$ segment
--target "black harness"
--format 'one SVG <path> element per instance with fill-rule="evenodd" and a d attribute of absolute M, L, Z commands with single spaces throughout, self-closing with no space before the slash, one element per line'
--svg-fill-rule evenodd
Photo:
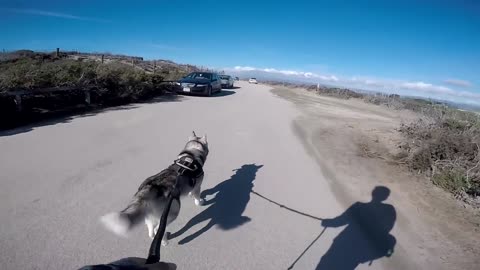
<path fill-rule="evenodd" d="M 159 228 L 151 244 L 148 257 L 145 264 L 150 264 L 159 262 L 160 258 L 160 250 L 161 240 L 165 234 L 167 218 L 171 207 L 171 205 L 174 199 L 179 200 L 180 194 L 180 190 L 177 186 L 179 179 L 183 177 L 190 186 L 193 187 L 196 185 L 197 179 L 201 177 L 204 173 L 202 164 L 206 161 L 203 160 L 199 161 L 194 158 L 195 155 L 187 151 L 183 151 L 185 152 L 180 153 L 179 157 L 175 160 L 173 165 L 177 171 L 177 175 L 175 184 L 173 190 L 169 193 L 167 204 L 162 214 L 160 221 Z"/>
<path fill-rule="evenodd" d="M 179 177 L 187 177 L 189 181 L 188 182 L 191 187 L 195 187 L 197 179 L 201 177 L 204 173 L 202 165 L 199 161 L 194 159 L 192 154 L 184 150 L 180 155 L 178 159 L 174 160 L 174 165 L 176 166 L 177 174 L 177 183 Z M 176 189 L 176 183 L 175 186 Z"/>

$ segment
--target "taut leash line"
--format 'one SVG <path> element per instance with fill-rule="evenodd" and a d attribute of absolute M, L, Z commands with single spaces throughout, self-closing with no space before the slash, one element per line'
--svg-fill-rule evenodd
<path fill-rule="evenodd" d="M 170 211 L 171 205 L 174 199 L 179 199 L 180 192 L 176 186 L 169 196 L 166 207 L 163 212 L 160 221 L 159 228 L 151 244 L 148 257 L 145 264 L 151 264 L 156 263 L 160 261 L 160 253 L 161 241 L 165 233 L 167 220 L 169 211 Z"/>

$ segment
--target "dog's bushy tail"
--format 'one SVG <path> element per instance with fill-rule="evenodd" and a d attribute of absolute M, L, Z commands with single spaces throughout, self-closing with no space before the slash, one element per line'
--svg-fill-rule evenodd
<path fill-rule="evenodd" d="M 113 212 L 105 215 L 100 218 L 100 220 L 107 229 L 113 232 L 118 235 L 123 236 L 127 236 L 128 232 L 136 225 L 140 223 L 144 218 L 144 204 L 142 199 L 136 198 L 126 208 L 120 212 Z"/>

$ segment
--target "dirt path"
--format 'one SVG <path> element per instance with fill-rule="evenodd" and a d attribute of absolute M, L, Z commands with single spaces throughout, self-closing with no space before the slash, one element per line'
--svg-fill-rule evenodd
<path fill-rule="evenodd" d="M 391 189 L 390 201 L 397 211 L 397 221 L 393 233 L 397 239 L 397 250 L 392 259 L 397 266 L 407 262 L 402 258 L 408 258 L 414 265 L 405 265 L 405 269 L 414 267 L 420 269 L 477 269 L 480 264 L 480 217 L 478 211 L 467 209 L 445 192 L 434 186 L 428 181 L 409 172 L 388 158 L 400 150 L 396 147 L 402 138 L 396 130 L 402 122 L 414 119 L 415 115 L 408 111 L 394 111 L 383 107 L 365 103 L 359 100 L 345 100 L 319 96 L 311 92 L 299 89 L 274 89 L 274 94 L 293 102 L 303 113 L 293 121 L 294 129 L 308 151 L 317 161 L 337 198 L 346 206 L 355 201 L 365 201 L 374 186 L 383 185 Z"/>

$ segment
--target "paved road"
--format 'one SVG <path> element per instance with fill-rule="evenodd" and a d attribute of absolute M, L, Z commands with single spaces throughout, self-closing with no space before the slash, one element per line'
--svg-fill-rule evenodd
<path fill-rule="evenodd" d="M 198 134 L 207 133 L 211 152 L 206 164 L 204 189 L 216 188 L 217 203 L 197 208 L 189 198 L 183 201 L 180 215 L 170 230 L 175 232 L 191 221 L 187 231 L 171 241 L 169 246 L 162 249 L 162 259 L 176 263 L 179 269 L 287 269 L 323 229 L 319 221 L 279 207 L 249 192 L 252 188 L 263 195 L 289 207 L 320 217 L 334 217 L 345 211 L 345 207 L 339 204 L 317 164 L 304 148 L 292 129 L 292 120 L 300 114 L 292 104 L 273 95 L 267 86 L 251 85 L 239 82 L 240 88 L 226 91 L 222 95 L 210 98 L 198 97 L 186 97 L 176 100 L 128 106 L 7 133 L 0 134 L 0 261 L 3 269 L 75 269 L 86 264 L 102 263 L 129 256 L 146 256 L 150 243 L 145 226 L 139 227 L 126 239 L 117 237 L 103 228 L 98 220 L 102 214 L 123 208 L 144 179 L 169 165 L 182 148 L 192 129 Z M 294 269 L 314 269 L 343 228 L 329 228 L 297 263 Z M 366 264 L 359 268 L 378 269 L 383 267 L 381 259 L 368 268 Z M 336 256 L 337 264 L 348 259 Z"/>

